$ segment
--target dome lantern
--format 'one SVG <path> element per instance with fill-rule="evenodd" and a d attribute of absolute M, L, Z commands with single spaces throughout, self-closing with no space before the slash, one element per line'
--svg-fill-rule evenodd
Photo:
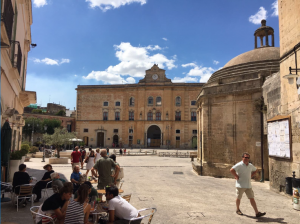
<path fill-rule="evenodd" d="M 254 34 L 255 38 L 255 49 L 258 48 L 257 45 L 257 37 L 261 38 L 260 39 L 260 47 L 270 47 L 269 43 L 269 39 L 268 38 L 270 34 L 272 37 L 272 45 L 270 46 L 274 47 L 274 29 L 272 27 L 266 26 L 266 20 L 263 19 L 261 22 L 261 27 L 256 30 Z M 265 39 L 265 46 L 264 43 L 264 37 Z"/>

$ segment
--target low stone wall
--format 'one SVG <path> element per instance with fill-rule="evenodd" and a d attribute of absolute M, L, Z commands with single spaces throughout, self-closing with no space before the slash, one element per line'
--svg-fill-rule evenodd
<path fill-rule="evenodd" d="M 50 159 L 49 157 L 49 164 L 68 164 L 68 159 L 70 158 L 65 157 L 61 157 L 59 158 L 55 157 L 51 157 Z"/>
<path fill-rule="evenodd" d="M 43 152 L 37 152 L 34 154 L 32 154 L 32 157 L 35 158 L 42 158 L 43 156 Z"/>

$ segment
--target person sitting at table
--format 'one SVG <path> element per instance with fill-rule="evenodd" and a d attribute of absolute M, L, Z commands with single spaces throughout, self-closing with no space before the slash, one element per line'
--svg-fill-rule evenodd
<path fill-rule="evenodd" d="M 41 193 L 42 189 L 46 188 L 47 183 L 52 180 L 51 179 L 50 175 L 55 171 L 53 169 L 52 171 L 52 166 L 50 164 L 46 164 L 43 168 L 48 171 L 44 173 L 44 175 L 41 181 L 37 182 L 33 189 L 33 193 L 36 194 L 36 198 L 34 202 L 38 202 L 39 201 L 41 197 Z M 50 187 L 52 186 L 51 183 L 47 186 Z"/>
<path fill-rule="evenodd" d="M 72 172 L 70 179 L 73 184 L 73 192 L 75 193 L 78 189 L 80 186 L 80 176 L 82 173 L 81 174 L 79 165 L 76 165 L 73 170 L 73 174 Z"/>
<path fill-rule="evenodd" d="M 73 190 L 73 186 L 70 182 L 66 182 L 59 192 L 54 194 L 45 200 L 45 201 L 40 207 L 38 211 L 39 214 L 46 215 L 58 220 L 58 224 L 59 223 L 63 224 L 66 215 L 66 211 L 69 203 L 69 201 L 72 196 Z M 47 218 L 42 218 L 42 216 L 40 216 L 36 215 L 36 223 L 40 224 L 45 223 L 47 223 Z"/>
<path fill-rule="evenodd" d="M 70 200 L 70 202 L 66 211 L 66 215 L 65 219 L 64 224 L 73 224 L 77 223 L 84 224 L 88 223 L 89 214 L 91 209 L 91 205 L 88 202 L 89 189 L 90 189 L 88 185 L 84 184 L 81 184 L 78 190 L 78 196 L 75 200 Z"/>
<path fill-rule="evenodd" d="M 119 197 L 119 192 L 118 188 L 114 185 L 112 185 L 106 187 L 106 200 L 108 201 L 108 205 L 109 223 L 120 224 L 122 224 L 129 223 L 131 218 L 137 218 L 139 215 L 137 209 L 133 207 L 133 206 L 120 196 Z M 142 220 L 136 220 L 130 223 L 134 224 L 140 224 Z"/>
<path fill-rule="evenodd" d="M 26 165 L 24 164 L 20 164 L 19 167 L 19 171 L 14 173 L 13 180 L 13 191 L 17 194 L 19 194 L 20 188 L 21 187 L 17 187 L 17 186 L 31 183 L 32 181 L 29 175 L 26 171 Z M 23 207 L 27 206 L 26 205 L 26 201 L 24 200 L 23 203 Z M 19 198 L 19 201 L 22 201 L 23 199 L 21 198 Z"/>
<path fill-rule="evenodd" d="M 63 186 L 63 184 L 67 181 L 61 178 L 60 177 L 59 173 L 55 172 L 54 172 L 52 173 L 51 173 L 52 185 L 53 189 L 56 185 L 56 187 L 59 191 Z"/>
<path fill-rule="evenodd" d="M 89 186 L 89 190 L 88 194 L 89 192 L 89 197 L 90 199 L 95 198 L 99 197 L 98 196 L 98 193 L 96 189 L 94 188 L 93 188 L 92 184 L 88 181 L 86 181 L 82 184 L 85 184 Z M 75 200 L 78 196 L 78 191 L 76 191 L 74 195 Z"/>

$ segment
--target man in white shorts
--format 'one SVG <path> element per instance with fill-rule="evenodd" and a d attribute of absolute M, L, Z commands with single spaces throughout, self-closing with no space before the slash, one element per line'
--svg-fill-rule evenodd
<path fill-rule="evenodd" d="M 262 213 L 258 211 L 255 200 L 254 199 L 254 193 L 252 189 L 251 180 L 252 177 L 256 174 L 257 170 L 250 162 L 249 164 L 250 154 L 246 152 L 244 152 L 242 157 L 242 161 L 234 165 L 230 170 L 231 173 L 235 176 L 236 182 L 236 197 L 237 195 L 236 204 L 237 209 L 236 213 L 239 215 L 243 215 L 243 214 L 240 210 L 239 205 L 240 207 L 240 201 L 244 192 L 245 192 L 256 214 L 256 217 L 260 217 L 265 215 L 266 213 L 264 212 Z"/>

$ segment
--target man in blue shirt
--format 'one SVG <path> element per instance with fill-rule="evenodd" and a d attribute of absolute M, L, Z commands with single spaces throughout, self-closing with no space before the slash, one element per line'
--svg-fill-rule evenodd
<path fill-rule="evenodd" d="M 251 178 L 256 174 L 257 170 L 250 162 L 249 164 L 250 154 L 246 152 L 244 152 L 242 157 L 242 161 L 234 165 L 230 170 L 231 173 L 235 176 L 236 182 L 236 197 L 237 195 L 236 203 L 237 209 L 236 213 L 239 215 L 243 215 L 239 208 L 240 204 L 240 201 L 244 192 L 247 196 L 256 214 L 256 217 L 260 217 L 265 215 L 267 213 L 262 213 L 258 211 L 255 200 L 254 199 L 254 193 L 252 189 L 251 182 Z"/>
<path fill-rule="evenodd" d="M 73 184 L 73 193 L 75 193 L 78 189 L 80 185 L 79 182 L 81 173 L 80 170 L 79 165 L 76 165 L 73 170 L 73 174 L 72 172 L 70 179 Z"/>

